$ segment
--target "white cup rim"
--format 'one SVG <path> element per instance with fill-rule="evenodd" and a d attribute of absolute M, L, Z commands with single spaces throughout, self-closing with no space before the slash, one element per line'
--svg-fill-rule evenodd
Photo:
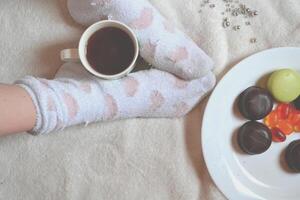
<path fill-rule="evenodd" d="M 82 35 L 79 42 L 79 46 L 78 49 L 80 61 L 87 71 L 100 78 L 105 79 L 117 79 L 122 77 L 128 74 L 134 69 L 139 53 L 139 49 L 138 42 L 137 38 L 131 28 L 124 24 L 118 21 L 112 20 L 104 20 L 95 23 L 87 28 Z M 127 33 L 133 41 L 135 50 L 134 55 L 134 56 L 130 65 L 123 71 L 117 74 L 109 75 L 100 73 L 94 69 L 92 67 L 89 63 L 86 56 L 88 40 L 95 32 L 106 27 L 113 27 L 118 28 Z"/>

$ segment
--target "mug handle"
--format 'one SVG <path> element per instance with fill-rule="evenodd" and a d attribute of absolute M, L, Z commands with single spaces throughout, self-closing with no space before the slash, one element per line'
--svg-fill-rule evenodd
<path fill-rule="evenodd" d="M 61 51 L 60 54 L 61 60 L 65 62 L 80 62 L 79 54 L 78 49 L 65 49 Z"/>

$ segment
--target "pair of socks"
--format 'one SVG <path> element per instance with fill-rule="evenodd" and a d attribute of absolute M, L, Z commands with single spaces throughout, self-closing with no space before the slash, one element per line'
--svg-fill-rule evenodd
<path fill-rule="evenodd" d="M 46 134 L 72 125 L 95 122 L 140 117 L 181 117 L 190 111 L 215 85 L 215 76 L 212 71 L 213 62 L 190 38 L 173 26 L 146 0 L 87 0 L 83 1 L 69 0 L 68 5 L 71 14 L 77 22 L 88 25 L 104 18 L 118 20 L 130 26 L 138 37 L 140 48 L 140 55 L 155 68 L 132 73 L 118 80 L 102 80 L 90 74 L 79 63 L 66 63 L 60 69 L 53 80 L 48 80 L 29 76 L 15 82 L 25 89 L 30 95 L 35 105 L 37 116 L 36 126 L 30 132 L 34 134 Z"/>
<path fill-rule="evenodd" d="M 179 30 L 160 14 L 158 10 L 153 7 L 147 0 L 68 0 L 68 6 L 71 16 L 79 23 L 86 25 L 90 25 L 93 23 L 105 18 L 120 21 L 129 26 L 134 32 L 138 38 L 140 49 L 140 55 L 149 63 L 150 63 L 158 69 L 169 72 L 183 79 L 189 80 L 199 78 L 204 76 L 211 71 L 213 67 L 213 63 L 210 57 L 201 49 L 185 34 Z"/>

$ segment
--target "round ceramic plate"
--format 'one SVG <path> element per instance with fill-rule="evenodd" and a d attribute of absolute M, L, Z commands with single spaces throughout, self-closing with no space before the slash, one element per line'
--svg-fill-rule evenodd
<path fill-rule="evenodd" d="M 272 49 L 261 52 L 246 58 L 230 70 L 217 85 L 210 98 L 206 108 L 203 120 L 202 133 L 202 146 L 205 160 L 210 174 L 215 183 L 227 198 L 235 200 L 265 199 L 272 200 L 300 200 L 300 174 L 292 173 L 287 167 L 284 158 L 284 151 L 290 142 L 300 138 L 300 133 L 295 133 L 287 137 L 286 141 L 282 143 L 272 143 L 271 147 L 264 153 L 259 155 L 247 155 L 241 152 L 237 144 L 236 132 L 239 127 L 244 124 L 247 120 L 241 117 L 236 108 L 235 101 L 238 95 L 249 86 L 255 85 L 264 86 L 266 82 L 266 77 L 275 70 L 283 68 L 291 68 L 300 71 L 300 48 L 294 48 L 293 47 Z"/>

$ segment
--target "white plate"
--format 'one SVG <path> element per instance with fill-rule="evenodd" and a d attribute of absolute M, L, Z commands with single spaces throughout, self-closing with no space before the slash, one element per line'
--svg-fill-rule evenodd
<path fill-rule="evenodd" d="M 249 86 L 256 85 L 261 85 L 265 80 L 264 76 L 277 69 L 284 68 L 292 68 L 300 71 L 300 48 L 277 48 L 264 51 L 251 56 L 245 59 L 230 70 L 217 85 L 210 98 L 206 108 L 203 120 L 202 133 L 202 146 L 205 160 L 210 174 L 216 184 L 227 198 L 235 200 L 261 199 L 276 200 L 300 200 L 300 174 L 293 173 L 289 172 L 283 157 L 283 151 L 292 140 L 300 139 L 300 133 L 295 133 L 289 136 L 285 142 L 281 143 L 272 143 L 271 147 L 265 153 L 258 155 L 245 155 L 239 149 L 236 142 L 236 136 L 235 132 L 246 120 L 239 115 L 234 103 L 238 95 Z"/>

